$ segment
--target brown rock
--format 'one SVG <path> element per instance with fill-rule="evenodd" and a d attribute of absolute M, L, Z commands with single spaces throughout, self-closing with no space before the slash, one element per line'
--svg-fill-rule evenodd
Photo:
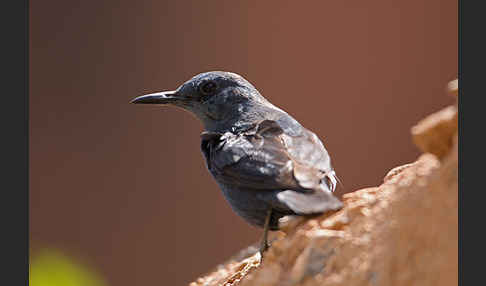
<path fill-rule="evenodd" d="M 425 118 L 412 128 L 412 135 L 414 143 L 424 152 L 432 153 L 442 159 L 448 152 L 451 148 L 453 143 L 452 141 L 458 129 L 458 120 L 457 97 L 455 105 L 450 106 Z M 458 97 L 458 80 L 457 79 L 448 83 L 447 89 L 448 93 L 453 95 Z"/>
<path fill-rule="evenodd" d="M 453 136 L 457 133 L 458 119 L 458 113 L 456 105 L 452 105 L 423 119 L 415 126 L 411 129 L 414 143 L 424 152 L 432 153 L 441 159 L 446 155 L 453 145 Z"/>
<path fill-rule="evenodd" d="M 283 221 L 285 231 L 273 236 L 275 240 L 262 261 L 258 254 L 252 254 L 246 259 L 241 258 L 255 252 L 257 248 L 250 248 L 234 257 L 211 273 L 190 285 L 234 285 L 247 286 L 300 285 L 304 286 L 323 285 L 372 285 L 376 286 L 401 285 L 457 285 L 458 277 L 458 189 L 457 110 L 449 107 L 421 121 L 413 130 L 414 140 L 421 149 L 430 153 L 424 154 L 415 162 L 392 169 L 384 178 L 384 183 L 378 187 L 364 189 L 343 195 L 344 208 L 338 211 L 307 220 L 302 219 Z"/>
<path fill-rule="evenodd" d="M 458 79 L 456 79 L 450 82 L 449 83 L 447 87 L 448 92 L 453 95 L 457 96 L 458 94 Z"/>

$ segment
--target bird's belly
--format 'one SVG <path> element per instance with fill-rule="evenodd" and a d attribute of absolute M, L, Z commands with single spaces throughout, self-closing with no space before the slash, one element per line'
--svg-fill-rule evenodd
<path fill-rule="evenodd" d="M 265 220 L 269 207 L 267 203 L 259 199 L 256 195 L 257 190 L 250 190 L 232 187 L 225 186 L 220 184 L 220 187 L 225 198 L 230 205 L 233 211 L 244 219 L 249 223 L 254 226 L 263 227 Z"/>

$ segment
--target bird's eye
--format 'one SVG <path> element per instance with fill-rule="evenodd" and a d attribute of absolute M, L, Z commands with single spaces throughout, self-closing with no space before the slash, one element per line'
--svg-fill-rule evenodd
<path fill-rule="evenodd" d="M 209 81 L 204 83 L 200 86 L 200 92 L 205 95 L 209 95 L 213 93 L 217 88 L 217 84 L 213 81 Z"/>

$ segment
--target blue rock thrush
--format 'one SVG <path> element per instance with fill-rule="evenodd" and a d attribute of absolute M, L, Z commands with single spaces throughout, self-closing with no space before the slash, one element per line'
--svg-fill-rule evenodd
<path fill-rule="evenodd" d="M 268 101 L 244 78 L 234 73 L 215 71 L 198 74 L 182 85 L 177 90 L 155 93 L 136 97 L 131 103 L 144 104 L 168 104 L 182 108 L 191 112 L 202 122 L 205 129 L 201 135 L 201 149 L 208 169 L 215 179 L 233 210 L 250 224 L 264 228 L 260 250 L 262 254 L 268 247 L 267 236 L 268 230 L 279 230 L 278 219 L 287 215 L 310 216 L 341 208 L 342 204 L 332 193 L 336 186 L 337 178 L 331 164 L 329 155 L 322 143 L 314 133 L 304 128 L 291 116 Z"/>

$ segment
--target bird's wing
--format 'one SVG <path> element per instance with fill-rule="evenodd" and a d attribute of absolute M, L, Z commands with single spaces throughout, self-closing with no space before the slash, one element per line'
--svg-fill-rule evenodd
<path fill-rule="evenodd" d="M 224 134 L 210 133 L 203 133 L 201 148 L 205 157 L 209 170 L 224 183 L 231 184 L 254 189 L 308 191 L 322 189 L 323 183 L 327 184 L 327 189 L 332 191 L 335 185 L 330 177 L 334 178 L 328 154 L 324 147 L 316 135 L 300 126 L 289 126 L 289 121 L 282 121 L 264 120 L 251 129 L 238 134 L 228 132 Z"/>
<path fill-rule="evenodd" d="M 294 167 L 293 172 L 294 177 L 298 181 L 300 186 L 304 188 L 314 189 L 323 184 L 331 191 L 334 191 L 337 183 L 337 177 L 331 165 L 330 156 L 322 143 L 314 133 L 302 127 L 301 128 L 301 132 L 297 135 L 285 133 L 281 135 L 282 140 L 285 146 L 290 158 L 293 162 Z"/>

